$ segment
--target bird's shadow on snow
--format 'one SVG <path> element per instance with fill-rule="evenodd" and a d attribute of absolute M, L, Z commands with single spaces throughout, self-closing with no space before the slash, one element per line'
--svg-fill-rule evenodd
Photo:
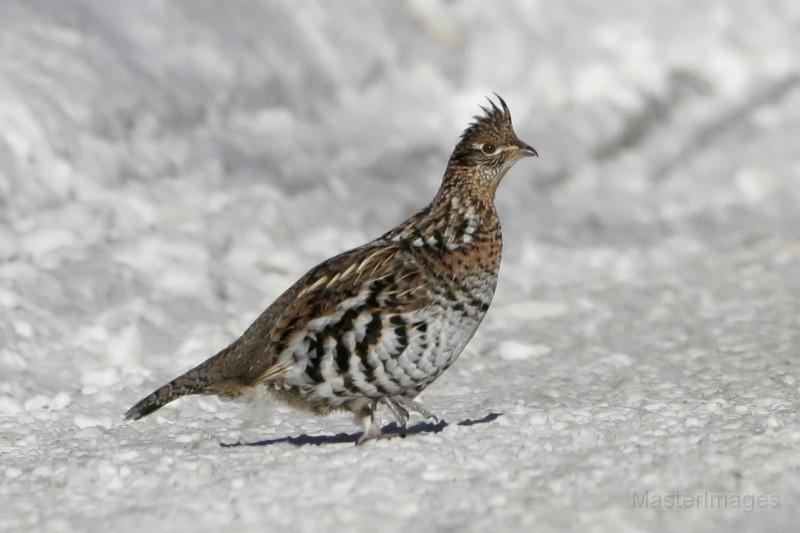
<path fill-rule="evenodd" d="M 246 443 L 239 442 L 231 443 L 219 443 L 223 447 L 256 446 L 268 446 L 287 443 L 296 446 L 335 444 L 346 443 L 355 444 L 361 435 L 360 433 L 341 433 L 333 435 L 309 435 L 303 434 L 296 436 L 291 436 Z M 410 435 L 430 433 L 440 433 L 449 423 L 443 420 L 436 423 L 428 422 L 422 422 L 407 428 L 406 434 Z M 457 423 L 458 426 L 470 426 L 492 422 L 503 414 L 492 412 L 479 419 L 466 419 Z M 381 428 L 385 438 L 401 437 L 398 425 L 393 422 Z"/>

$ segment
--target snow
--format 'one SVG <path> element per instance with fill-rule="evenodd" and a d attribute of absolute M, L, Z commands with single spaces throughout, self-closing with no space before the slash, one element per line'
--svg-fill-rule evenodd
<path fill-rule="evenodd" d="M 441 531 L 794 531 L 798 520 L 800 300 L 800 69 L 800 10 L 795 2 L 499 2 L 356 2 L 335 10 L 323 1 L 228 3 L 81 0 L 52 3 L 8 0 L 0 8 L 0 531 Z M 421 397 L 442 422 L 415 420 L 410 435 L 354 447 L 357 427 L 347 415 L 314 418 L 253 394 L 245 403 L 187 397 L 134 424 L 121 416 L 138 399 L 231 341 L 286 287 L 319 260 L 379 235 L 432 198 L 453 143 L 484 97 L 495 91 L 508 100 L 519 136 L 537 148 L 542 158 L 520 162 L 497 192 L 505 239 L 500 285 L 487 319 L 459 361 Z M 638 508 L 633 503 L 645 493 L 662 507 Z M 766 505 L 748 509 L 735 502 L 762 497 Z M 726 496 L 726 506 L 709 506 L 707 495 Z"/>
<path fill-rule="evenodd" d="M 498 352 L 501 359 L 508 361 L 523 360 L 538 357 L 549 354 L 552 350 L 547 345 L 524 343 L 512 340 L 507 340 L 500 343 L 498 347 Z"/>

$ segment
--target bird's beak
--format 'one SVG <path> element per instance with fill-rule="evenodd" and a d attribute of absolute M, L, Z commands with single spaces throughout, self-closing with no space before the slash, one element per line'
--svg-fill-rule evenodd
<path fill-rule="evenodd" d="M 518 145 L 517 157 L 527 157 L 531 156 L 538 157 L 538 152 L 534 148 L 527 144 L 519 140 Z"/>

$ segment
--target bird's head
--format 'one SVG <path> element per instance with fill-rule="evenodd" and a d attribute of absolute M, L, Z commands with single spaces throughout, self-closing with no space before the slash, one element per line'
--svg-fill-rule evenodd
<path fill-rule="evenodd" d="M 488 98 L 490 107 L 481 106 L 484 114 L 476 117 L 463 133 L 450 158 L 447 169 L 456 174 L 465 172 L 475 177 L 480 187 L 494 194 L 498 184 L 515 162 L 524 157 L 538 156 L 536 150 L 527 144 L 519 140 L 514 131 L 509 110 L 505 102 L 499 95 L 495 95 L 501 107 Z"/>

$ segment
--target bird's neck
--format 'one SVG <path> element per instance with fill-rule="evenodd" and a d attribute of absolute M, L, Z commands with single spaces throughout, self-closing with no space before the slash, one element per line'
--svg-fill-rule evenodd
<path fill-rule="evenodd" d="M 482 210 L 494 212 L 494 197 L 493 192 L 489 192 L 480 184 L 476 168 L 456 165 L 451 162 L 446 169 L 440 188 L 431 204 L 433 207 L 441 203 L 450 204 L 452 198 L 456 197 L 462 200 L 464 205 L 472 205 Z"/>
<path fill-rule="evenodd" d="M 416 247 L 441 247 L 452 251 L 487 240 L 496 240 L 500 238 L 500 225 L 492 198 L 483 194 L 474 176 L 465 171 L 460 171 L 449 167 L 439 190 L 430 205 L 408 219 L 394 230 L 385 235 L 385 239 L 397 242 L 407 242 Z"/>

